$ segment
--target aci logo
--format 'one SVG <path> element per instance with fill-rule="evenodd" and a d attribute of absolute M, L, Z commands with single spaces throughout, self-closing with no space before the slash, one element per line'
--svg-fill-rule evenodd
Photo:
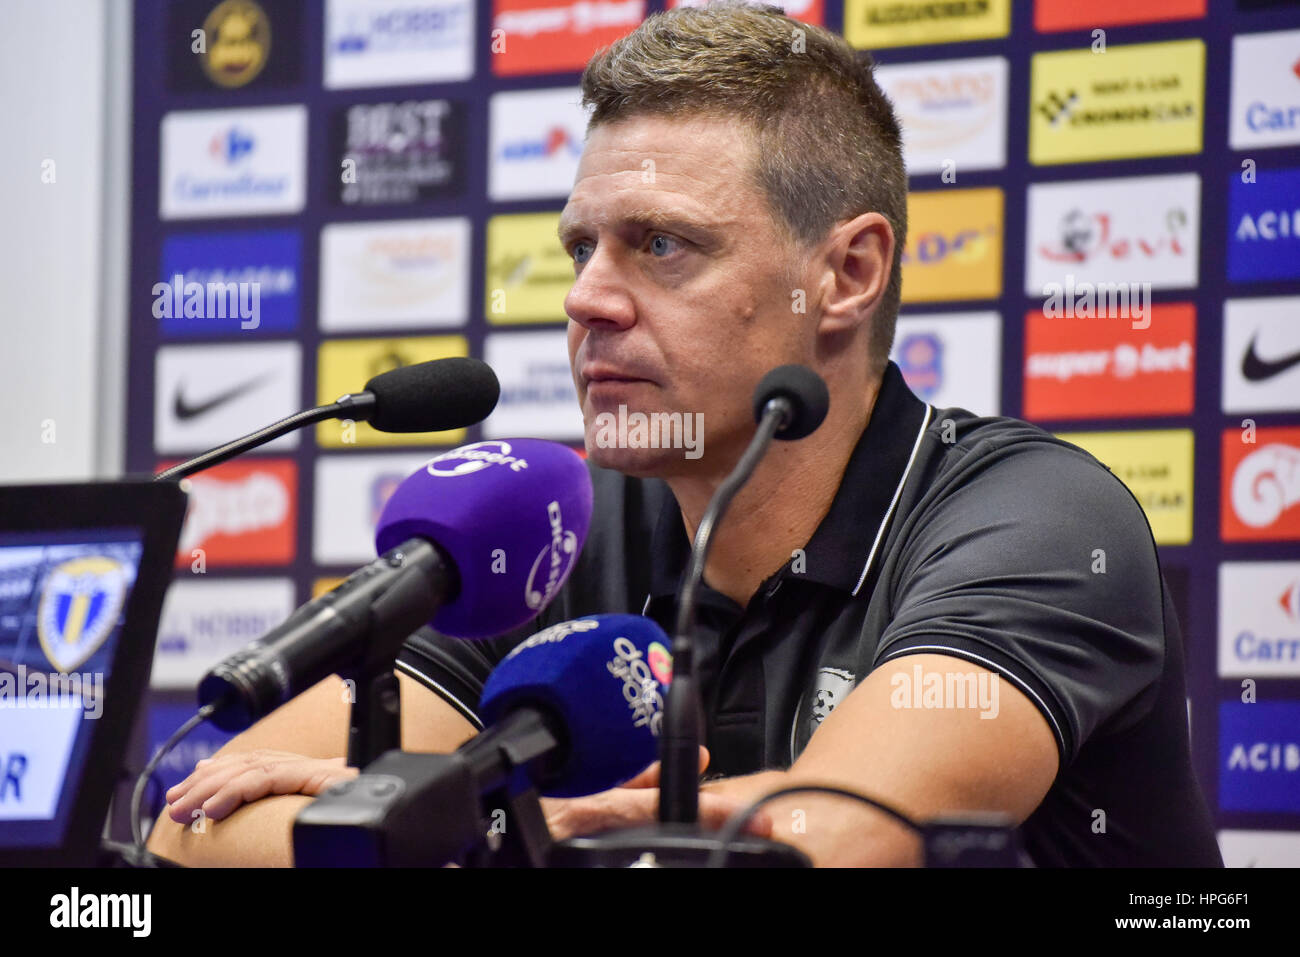
<path fill-rule="evenodd" d="M 568 88 L 500 93 L 491 97 L 489 124 L 489 197 L 495 201 L 567 196 L 572 188 L 582 150 L 587 116 L 580 104 L 580 90 Z"/>
<path fill-rule="evenodd" d="M 1274 701 L 1247 703 L 1230 701 L 1219 703 L 1219 804 L 1222 810 L 1300 813 L 1300 701 Z"/>
<path fill-rule="evenodd" d="M 1221 485 L 1221 509 L 1222 537 L 1224 541 L 1300 540 L 1300 428 L 1293 427 L 1257 428 L 1249 436 L 1240 429 L 1226 429 L 1222 436 L 1223 471 Z"/>
<path fill-rule="evenodd" d="M 1228 278 L 1234 281 L 1295 278 L 1300 275 L 1300 168 L 1259 171 L 1257 182 L 1243 183 L 1235 173 L 1229 180 Z"/>

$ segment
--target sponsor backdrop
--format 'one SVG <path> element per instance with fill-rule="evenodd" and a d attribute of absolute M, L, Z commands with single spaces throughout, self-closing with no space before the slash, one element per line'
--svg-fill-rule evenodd
<path fill-rule="evenodd" d="M 928 402 L 1028 418 L 1090 450 L 1127 482 L 1148 513 L 1187 635 L 1191 742 L 1229 864 L 1300 863 L 1300 11 L 1294 4 L 1217 0 L 978 0 L 789 0 L 787 11 L 877 52 L 880 81 L 901 112 L 912 193 L 896 361 Z M 139 756 L 181 721 L 202 670 L 373 555 L 370 532 L 388 493 L 436 447 L 530 435 L 579 443 L 581 426 L 565 356 L 562 302 L 573 272 L 554 232 L 577 166 L 585 126 L 576 84 L 586 58 L 670 0 L 141 0 L 136 3 L 128 456 L 132 471 L 149 472 L 303 407 L 333 399 L 392 367 L 453 354 L 485 357 L 502 378 L 501 406 L 480 428 L 408 437 L 325 423 L 198 477 L 158 643 L 152 708 L 137 739 Z M 169 784 L 223 739 L 206 733 L 163 775 Z"/>

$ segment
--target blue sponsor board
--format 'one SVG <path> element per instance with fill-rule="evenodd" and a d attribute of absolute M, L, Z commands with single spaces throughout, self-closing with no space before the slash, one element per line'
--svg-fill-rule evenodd
<path fill-rule="evenodd" d="M 239 334 L 272 335 L 295 330 L 299 321 L 301 277 L 301 240 L 297 231 L 257 231 L 253 232 L 174 235 L 164 240 L 159 284 L 153 288 L 152 309 L 164 337 L 177 338 Z"/>
<path fill-rule="evenodd" d="M 233 738 L 234 734 L 223 732 L 207 722 L 202 722 L 183 738 L 160 764 L 154 774 L 154 780 L 161 784 L 160 802 L 168 789 L 190 776 L 197 761 L 210 757 L 221 747 Z M 177 729 L 194 714 L 195 705 L 152 702 L 149 709 L 148 724 L 149 741 L 147 753 L 151 756 Z"/>
<path fill-rule="evenodd" d="M 1229 701 L 1219 703 L 1219 805 L 1222 810 L 1264 812 L 1300 812 L 1300 701 L 1246 703 Z"/>
<path fill-rule="evenodd" d="M 1254 182 L 1242 182 L 1240 174 L 1234 174 L 1230 180 L 1228 234 L 1228 279 L 1236 281 L 1300 278 L 1300 168 L 1277 170 L 1259 169 Z"/>

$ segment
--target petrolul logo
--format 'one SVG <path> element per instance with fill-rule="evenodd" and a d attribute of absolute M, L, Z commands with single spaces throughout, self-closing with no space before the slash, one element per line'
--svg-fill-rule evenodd
<path fill-rule="evenodd" d="M 436 456 L 427 463 L 426 470 L 431 477 L 451 477 L 473 474 L 494 465 L 504 465 L 516 473 L 529 467 L 526 460 L 512 456 L 510 443 L 494 440 L 470 444 Z"/>
<path fill-rule="evenodd" d="M 50 926 L 56 928 L 130 928 L 134 937 L 148 937 L 151 932 L 151 895 L 147 893 L 124 894 L 82 894 L 77 886 L 72 886 L 69 894 L 57 894 L 51 897 Z"/>

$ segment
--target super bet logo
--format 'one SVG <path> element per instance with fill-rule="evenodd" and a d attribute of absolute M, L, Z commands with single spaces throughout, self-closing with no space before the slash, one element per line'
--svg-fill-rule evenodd
<path fill-rule="evenodd" d="M 92 656 L 111 634 L 121 612 L 130 584 L 126 567 L 111 558 L 94 556 L 69 560 L 55 567 L 44 583 L 37 615 L 37 631 L 42 648 L 51 665 L 60 672 L 72 671 Z"/>

